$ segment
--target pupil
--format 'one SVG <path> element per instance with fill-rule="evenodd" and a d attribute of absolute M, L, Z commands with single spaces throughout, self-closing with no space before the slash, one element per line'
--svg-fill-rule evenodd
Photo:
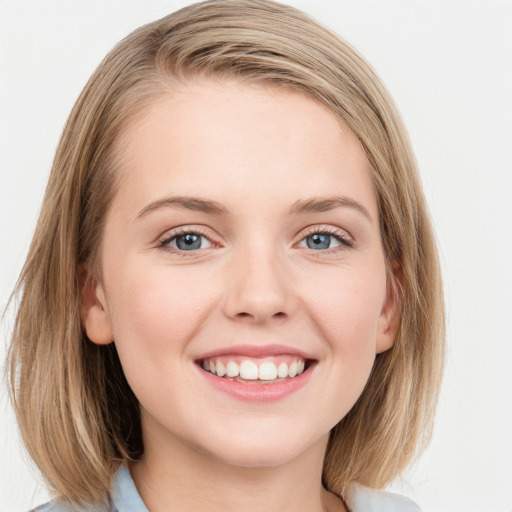
<path fill-rule="evenodd" d="M 201 245 L 201 237 L 195 234 L 188 234 L 181 236 L 176 239 L 176 243 L 178 248 L 184 250 L 199 249 Z"/>
<path fill-rule="evenodd" d="M 328 249 L 330 244 L 330 235 L 320 233 L 316 233 L 307 238 L 307 244 L 308 248 L 313 249 Z"/>

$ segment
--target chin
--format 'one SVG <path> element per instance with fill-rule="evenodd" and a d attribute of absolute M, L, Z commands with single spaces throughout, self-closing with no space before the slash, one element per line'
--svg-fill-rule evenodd
<path fill-rule="evenodd" d="M 207 450 L 211 456 L 228 464 L 237 467 L 256 468 L 275 467 L 285 465 L 295 460 L 303 457 L 313 450 L 318 450 L 323 458 L 328 439 L 328 433 L 318 438 L 308 438 L 305 433 L 301 433 L 296 430 L 291 436 L 289 432 L 278 435 L 269 434 L 267 430 L 262 428 L 259 433 L 247 432 L 243 435 L 224 436 L 221 442 Z M 227 437 L 230 442 L 225 442 Z"/>
<path fill-rule="evenodd" d="M 266 447 L 244 447 L 239 449 L 232 449 L 226 452 L 213 454 L 218 459 L 231 466 L 243 468 L 265 468 L 282 466 L 289 463 L 301 455 L 293 450 L 284 450 L 274 451 Z"/>

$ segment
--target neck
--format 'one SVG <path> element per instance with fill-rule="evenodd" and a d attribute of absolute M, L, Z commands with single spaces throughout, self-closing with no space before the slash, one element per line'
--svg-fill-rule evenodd
<path fill-rule="evenodd" d="M 246 512 L 288 512 L 300 510 L 315 512 L 345 511 L 342 502 L 324 489 L 321 483 L 322 466 L 327 440 L 323 438 L 295 459 L 279 465 L 270 467 L 245 467 L 235 466 L 180 442 L 176 440 L 168 440 L 166 444 L 145 442 L 145 454 L 141 460 L 132 464 L 130 469 L 135 483 L 144 502 L 150 512 L 163 512 L 171 509 L 179 511 L 201 510 L 203 512 L 238 512 L 242 510 Z"/>

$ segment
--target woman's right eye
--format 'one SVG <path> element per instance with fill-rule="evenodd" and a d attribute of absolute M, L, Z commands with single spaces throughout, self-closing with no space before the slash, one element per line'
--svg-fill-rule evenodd
<path fill-rule="evenodd" d="M 185 233 L 175 234 L 170 237 L 168 237 L 160 242 L 159 247 L 164 248 L 170 248 L 179 251 L 185 251 L 187 252 L 210 248 L 212 246 L 212 242 L 204 235 L 194 232 L 187 232 Z"/>

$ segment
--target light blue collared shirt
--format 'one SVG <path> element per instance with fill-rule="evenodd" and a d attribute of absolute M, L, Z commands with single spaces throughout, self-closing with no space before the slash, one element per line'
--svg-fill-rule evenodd
<path fill-rule="evenodd" d="M 79 507 L 58 501 L 53 501 L 39 507 L 31 512 L 149 512 L 138 492 L 131 476 L 128 466 L 124 465 L 118 471 L 115 476 L 111 496 L 112 506 L 85 506 Z M 421 512 L 421 510 L 414 502 L 407 498 L 396 494 L 356 485 L 352 485 L 349 494 L 346 499 L 350 512 Z"/>
<path fill-rule="evenodd" d="M 97 505 L 85 505 L 80 507 L 76 505 L 71 505 L 58 500 L 52 501 L 35 509 L 31 512 L 148 512 L 148 511 L 137 490 L 130 473 L 128 466 L 122 465 L 115 476 L 111 493 L 111 506 Z"/>

